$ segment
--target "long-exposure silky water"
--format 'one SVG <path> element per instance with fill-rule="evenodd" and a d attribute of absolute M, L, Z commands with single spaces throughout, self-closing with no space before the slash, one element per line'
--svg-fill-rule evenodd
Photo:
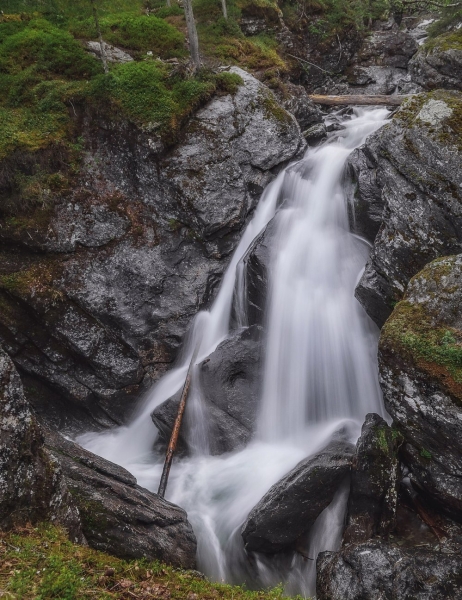
<path fill-rule="evenodd" d="M 287 593 L 315 594 L 315 560 L 319 551 L 336 549 L 340 542 L 348 490 L 346 485 L 341 487 L 329 507 L 319 516 L 310 533 L 303 554 L 246 557 L 240 532 L 247 515 L 269 488 L 301 460 L 321 449 L 339 432 L 352 442 L 358 437 L 362 421 L 368 412 L 384 413 L 378 380 L 376 359 L 378 331 L 354 297 L 354 289 L 366 261 L 369 249 L 367 243 L 349 232 L 347 200 L 342 183 L 345 163 L 350 153 L 388 120 L 387 109 L 358 110 L 343 119 L 343 128 L 318 148 L 309 150 L 301 161 L 288 167 L 265 191 L 232 259 L 212 308 L 198 314 L 193 323 L 176 366 L 157 383 L 143 402 L 131 424 L 108 432 L 84 434 L 78 441 L 88 449 L 125 467 L 136 476 L 140 484 L 156 492 L 164 458 L 152 450 L 157 434 L 149 415 L 154 408 L 177 392 L 183 384 L 193 349 L 199 347 L 198 363 L 207 357 L 228 334 L 233 300 L 238 323 L 245 323 L 245 298 L 235 297 L 235 290 L 245 295 L 245 276 L 241 261 L 254 240 L 273 218 L 272 250 L 264 343 L 265 366 L 262 376 L 262 391 L 256 433 L 252 442 L 244 449 L 220 456 L 209 456 L 206 434 L 202 429 L 200 382 L 194 381 L 186 426 L 190 428 L 192 444 L 190 456 L 174 463 L 166 497 L 187 511 L 198 540 L 198 567 L 212 579 L 262 586 L 284 583 Z"/>

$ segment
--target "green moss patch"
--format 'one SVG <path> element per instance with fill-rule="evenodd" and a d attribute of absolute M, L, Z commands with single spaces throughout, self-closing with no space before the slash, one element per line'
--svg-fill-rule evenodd
<path fill-rule="evenodd" d="M 436 326 L 432 318 L 421 305 L 409 303 L 406 299 L 397 304 L 392 314 L 382 329 L 380 344 L 381 349 L 394 352 L 405 357 L 421 370 L 442 381 L 443 385 L 457 398 L 462 402 L 462 331 L 444 326 Z"/>
<path fill-rule="evenodd" d="M 73 544 L 67 539 L 63 530 L 47 524 L 43 524 L 36 528 L 30 527 L 0 535 L 0 588 L 4 597 L 13 600 L 81 600 L 85 599 L 112 600 L 145 600 L 156 598 L 179 600 L 282 600 L 284 596 L 280 588 L 263 592 L 247 591 L 238 586 L 211 583 L 194 572 L 176 569 L 156 561 L 139 560 L 125 561 L 91 549 Z"/>

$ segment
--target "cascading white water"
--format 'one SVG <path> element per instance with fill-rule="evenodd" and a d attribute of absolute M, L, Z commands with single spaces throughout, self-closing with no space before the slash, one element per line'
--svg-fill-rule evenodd
<path fill-rule="evenodd" d="M 309 150 L 303 160 L 289 167 L 267 188 L 234 254 L 212 308 L 197 314 L 177 365 L 156 384 L 129 425 L 108 432 L 81 436 L 78 441 L 88 449 L 131 470 L 141 485 L 156 492 L 164 459 L 153 451 L 156 431 L 149 416 L 153 409 L 181 389 L 194 348 L 199 347 L 198 363 L 208 356 L 228 334 L 234 290 L 239 291 L 235 307 L 238 323 L 245 323 L 244 307 L 246 286 L 242 269 L 236 274 L 242 258 L 255 238 L 274 216 L 275 220 L 267 317 L 263 390 L 255 440 L 243 450 L 220 456 L 208 456 L 206 437 L 202 429 L 200 390 L 198 385 L 193 386 L 187 425 L 191 431 L 193 455 L 173 465 L 167 493 L 167 498 L 186 509 L 198 539 L 198 565 L 210 578 L 268 586 L 285 580 L 287 591 L 308 595 L 314 592 L 314 561 L 305 561 L 302 556 L 246 559 L 240 529 L 249 512 L 268 489 L 300 460 L 319 450 L 340 430 L 346 438 L 355 440 L 366 412 L 384 413 L 377 378 L 376 352 L 378 332 L 354 297 L 354 289 L 368 254 L 367 244 L 349 231 L 346 198 L 342 186 L 342 176 L 347 156 L 387 120 L 387 109 L 358 110 L 343 122 L 344 129 L 319 148 Z M 318 518 L 306 542 L 306 554 L 314 558 L 319 551 L 336 548 L 340 540 L 348 490 L 340 489 L 332 503 Z"/>

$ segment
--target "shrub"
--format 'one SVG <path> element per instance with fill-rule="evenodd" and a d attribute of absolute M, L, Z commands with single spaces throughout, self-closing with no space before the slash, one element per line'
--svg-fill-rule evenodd
<path fill-rule="evenodd" d="M 43 76 L 59 75 L 68 78 L 81 78 L 90 77 L 100 72 L 101 68 L 95 59 L 90 56 L 70 34 L 55 27 L 45 20 L 32 20 L 25 28 L 7 37 L 0 46 L 0 73 L 16 74 L 32 66 Z"/>

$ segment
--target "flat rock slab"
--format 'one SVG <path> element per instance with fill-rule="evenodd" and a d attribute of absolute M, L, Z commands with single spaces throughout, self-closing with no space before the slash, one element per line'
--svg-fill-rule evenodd
<path fill-rule="evenodd" d="M 288 549 L 304 534 L 309 530 L 321 512 L 329 505 L 342 481 L 349 474 L 355 446 L 345 442 L 331 442 L 324 450 L 312 457 L 303 460 L 282 479 L 274 485 L 252 510 L 243 526 L 242 533 L 246 550 L 267 553 L 274 553 Z"/>
<path fill-rule="evenodd" d="M 136 479 L 124 469 L 83 449 L 75 443 L 65 439 L 58 433 L 47 430 L 45 435 L 47 447 L 60 465 L 68 488 L 79 510 L 83 532 L 88 543 L 91 547 L 125 558 L 138 558 L 157 559 L 178 567 L 189 569 L 195 567 L 196 557 L 196 540 L 184 510 L 141 487 L 136 484 Z"/>

